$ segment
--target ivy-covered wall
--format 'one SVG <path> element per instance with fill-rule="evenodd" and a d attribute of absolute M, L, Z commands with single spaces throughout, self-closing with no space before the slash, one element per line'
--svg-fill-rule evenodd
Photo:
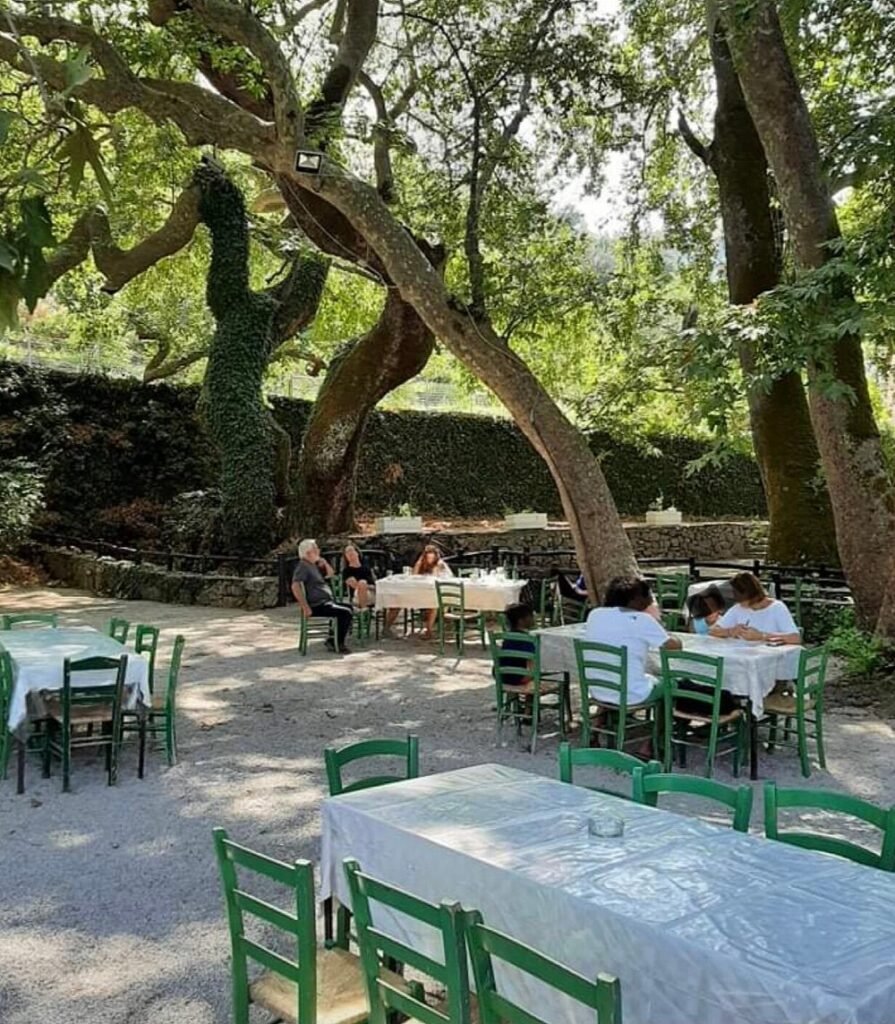
<path fill-rule="evenodd" d="M 217 472 L 215 454 L 195 415 L 197 389 L 93 376 L 75 376 L 0 361 L 0 458 L 26 457 L 48 466 L 46 499 L 51 522 L 120 536 L 123 520 L 145 517 L 148 523 L 177 493 L 214 486 Z M 497 517 L 506 511 L 531 509 L 561 515 L 559 499 L 545 466 L 511 422 L 474 416 L 411 412 L 374 414 L 366 438 L 359 483 L 359 511 L 383 511 L 409 501 L 423 515 Z M 758 517 L 766 512 L 757 466 L 749 457 L 737 457 L 688 477 L 687 465 L 706 451 L 704 444 L 687 438 L 654 438 L 655 453 L 598 433 L 592 438 L 622 515 L 641 515 L 658 493 L 690 516 Z M 276 416 L 298 446 L 310 407 L 308 402 L 278 398 L 273 401 Z"/>

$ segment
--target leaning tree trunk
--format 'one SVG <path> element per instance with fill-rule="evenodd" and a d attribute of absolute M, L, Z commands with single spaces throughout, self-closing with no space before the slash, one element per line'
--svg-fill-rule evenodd
<path fill-rule="evenodd" d="M 390 288 L 381 317 L 374 327 L 333 360 L 316 398 L 304 437 L 298 468 L 294 525 L 304 535 L 332 535 L 350 531 L 354 525 L 357 470 L 362 441 L 369 416 L 378 402 L 397 386 L 414 377 L 425 367 L 434 345 L 433 335 L 395 288 Z"/>
<path fill-rule="evenodd" d="M 214 165 L 205 161 L 197 170 L 194 178 L 200 190 L 200 215 L 211 235 L 212 253 L 205 298 L 218 326 L 210 345 L 204 388 L 204 411 L 211 436 L 218 449 L 221 464 L 222 520 L 225 546 L 234 553 L 257 553 L 268 549 L 274 536 L 274 445 L 268 417 L 263 403 L 262 384 L 270 350 L 272 326 L 277 304 L 270 296 L 251 292 L 248 280 L 249 238 L 244 203 L 238 188 Z"/>
<path fill-rule="evenodd" d="M 838 561 L 832 511 L 825 485 L 817 480 L 820 460 L 801 376 L 793 371 L 774 379 L 768 389 L 753 383 L 747 387 L 752 436 L 768 504 L 770 526 L 767 558 L 786 564 Z M 725 243 L 727 279 L 730 301 L 736 305 L 749 305 L 780 282 L 780 263 L 773 219 L 766 157 L 744 98 L 721 26 L 717 26 L 710 41 L 717 88 L 714 137 L 706 158 L 717 179 Z M 746 342 L 740 347 L 740 360 L 747 383 L 755 371 L 757 352 Z"/>
<path fill-rule="evenodd" d="M 811 417 L 833 507 L 840 558 L 847 575 L 861 622 L 872 627 L 879 620 L 883 589 L 879 582 L 893 551 L 893 495 L 869 395 L 860 337 L 847 333 L 831 344 L 829 352 L 809 367 Z M 802 269 L 820 268 L 830 257 L 829 243 L 841 236 L 812 121 L 788 54 L 776 7 L 770 0 L 755 0 L 747 11 L 730 0 L 722 0 L 721 8 L 743 92 L 775 178 L 796 258 Z M 831 394 L 826 385 L 830 376 L 840 388 L 840 395 Z"/>
<path fill-rule="evenodd" d="M 304 200 L 314 197 L 338 210 L 379 260 L 407 303 L 411 304 L 429 329 L 498 396 L 549 468 L 560 495 L 576 546 L 579 563 L 593 595 L 601 595 L 612 576 L 637 573 L 636 560 L 598 461 L 589 448 L 583 435 L 564 415 L 522 359 L 512 351 L 485 320 L 477 320 L 451 303 L 440 275 L 409 233 L 394 217 L 373 188 L 325 160 L 320 174 L 306 177 L 292 171 L 290 158 L 284 153 L 279 173 Z M 481 471 L 489 471 L 485 460 Z"/>

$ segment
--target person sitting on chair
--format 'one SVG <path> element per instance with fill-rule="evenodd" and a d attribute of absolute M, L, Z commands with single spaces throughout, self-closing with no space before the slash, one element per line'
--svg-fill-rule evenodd
<path fill-rule="evenodd" d="M 717 587 L 712 586 L 700 593 L 693 595 L 689 602 L 690 623 L 693 632 L 706 636 L 723 615 L 725 610 L 725 602 L 723 596 Z"/>
<path fill-rule="evenodd" d="M 292 589 L 295 599 L 304 615 L 336 619 L 336 634 L 339 652 L 348 653 L 344 642 L 351 629 L 353 616 L 351 608 L 346 605 L 336 603 L 327 580 L 335 575 L 333 568 L 322 556 L 315 540 L 306 538 L 298 545 L 299 561 L 293 573 Z M 331 651 L 337 646 L 332 638 L 327 638 L 326 645 Z"/>
<path fill-rule="evenodd" d="M 519 651 L 520 657 L 501 658 L 501 667 L 513 669 L 529 669 L 535 650 L 535 642 L 521 637 L 506 637 L 501 644 L 501 651 Z M 515 603 L 507 606 L 504 612 L 509 633 L 529 633 L 535 624 L 534 608 L 524 603 Z M 526 677 L 517 676 L 513 674 L 512 679 L 513 685 L 523 685 L 531 681 Z"/>
<path fill-rule="evenodd" d="M 358 549 L 354 544 L 348 543 L 343 550 L 344 563 L 341 573 L 345 587 L 353 594 L 355 603 L 359 609 L 363 609 L 374 603 L 374 596 L 375 578 L 370 568 L 363 563 Z"/>
<path fill-rule="evenodd" d="M 801 634 L 789 610 L 783 602 L 769 597 L 757 577 L 749 572 L 743 572 L 731 578 L 731 584 L 737 604 L 730 608 L 710 630 L 712 636 L 750 641 L 760 641 L 776 645 L 798 645 L 802 642 Z"/>

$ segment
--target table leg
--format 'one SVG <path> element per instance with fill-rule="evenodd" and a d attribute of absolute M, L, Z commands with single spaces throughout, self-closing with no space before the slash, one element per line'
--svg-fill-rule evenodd
<path fill-rule="evenodd" d="M 755 781 L 758 779 L 758 753 L 759 749 L 758 734 L 758 724 L 753 712 L 752 700 L 748 700 L 746 709 L 747 713 L 750 733 L 749 737 L 750 747 L 750 780 Z"/>
<path fill-rule="evenodd" d="M 20 738 L 16 740 L 17 748 L 17 789 L 16 787 L 17 796 L 23 794 L 25 789 L 24 784 L 26 749 L 27 740 Z"/>

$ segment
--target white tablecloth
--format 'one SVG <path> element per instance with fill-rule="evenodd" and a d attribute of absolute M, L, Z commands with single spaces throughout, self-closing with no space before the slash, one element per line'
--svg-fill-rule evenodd
<path fill-rule="evenodd" d="M 772 691 L 777 681 L 795 679 L 801 650 L 799 646 L 773 646 L 762 643 L 719 638 L 689 633 L 674 633 L 682 642 L 685 649 L 696 653 L 724 657 L 724 689 L 736 695 L 748 697 L 752 702 L 754 716 L 759 717 L 763 714 L 763 700 Z M 568 672 L 577 679 L 577 666 L 573 640 L 585 638 L 585 624 L 573 624 L 534 631 L 541 635 L 541 665 L 544 672 Z M 656 651 L 651 653 L 648 663 L 648 670 L 658 675 L 660 671 L 660 654 Z"/>
<path fill-rule="evenodd" d="M 450 899 L 480 910 L 489 924 L 551 955 L 590 978 L 604 971 L 620 978 L 625 1024 L 891 1024 L 895 1019 L 895 876 L 825 856 L 496 765 L 484 765 L 328 799 L 323 804 L 322 895 L 348 899 L 341 861 L 355 856 L 365 871 L 429 900 Z M 503 979 L 510 997 L 554 1024 L 592 1024 L 594 1016 L 515 973 Z M 431 930 L 383 915 L 377 923 L 416 948 L 433 953 Z M 608 812 L 625 819 L 624 836 L 600 840 L 588 834 L 587 817 Z"/>
<path fill-rule="evenodd" d="M 129 706 L 149 702 L 148 661 L 144 656 L 136 654 L 108 636 L 90 627 L 46 628 L 0 631 L 0 645 L 10 653 L 13 671 L 13 687 L 8 724 L 11 731 L 18 729 L 26 720 L 28 693 L 60 690 L 63 683 L 64 660 L 92 657 L 120 657 L 123 653 L 128 655 L 126 682 Z M 79 673 L 78 685 L 114 685 L 114 675 L 110 673 Z"/>
<path fill-rule="evenodd" d="M 376 609 L 399 608 L 438 608 L 434 577 L 430 575 L 398 575 L 378 580 L 376 586 Z M 464 583 L 465 604 L 466 610 L 501 612 L 509 605 L 519 600 L 519 596 L 527 581 L 522 579 L 487 577 L 479 580 L 468 578 L 453 581 Z"/>

